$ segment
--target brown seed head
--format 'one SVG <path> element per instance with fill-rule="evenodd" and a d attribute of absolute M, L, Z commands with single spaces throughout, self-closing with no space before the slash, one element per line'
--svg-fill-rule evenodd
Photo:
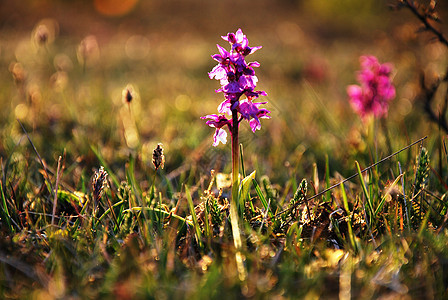
<path fill-rule="evenodd" d="M 95 202 L 99 200 L 102 196 L 104 189 L 108 186 L 107 182 L 107 178 L 108 174 L 101 165 L 98 171 L 95 172 L 93 177 L 92 179 L 93 197 Z"/>
<path fill-rule="evenodd" d="M 159 143 L 153 152 L 153 159 L 152 161 L 154 165 L 156 170 L 158 170 L 159 167 L 163 169 L 164 167 L 165 157 L 163 154 L 163 150 L 162 146 L 164 146 L 160 143 Z"/>
<path fill-rule="evenodd" d="M 123 101 L 124 102 L 128 104 L 132 102 L 132 101 L 135 97 L 135 93 L 134 89 L 132 85 L 128 85 L 123 89 L 122 93 L 122 97 Z"/>

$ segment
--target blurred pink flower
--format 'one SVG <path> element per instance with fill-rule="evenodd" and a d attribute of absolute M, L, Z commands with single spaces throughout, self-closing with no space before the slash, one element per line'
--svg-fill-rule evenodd
<path fill-rule="evenodd" d="M 389 103 L 393 99 L 395 98 L 395 89 L 391 81 L 390 77 L 392 69 L 392 65 L 388 63 L 382 64 L 379 63 L 376 57 L 372 56 L 361 56 L 360 59 L 361 67 L 361 71 L 359 71 L 357 78 L 361 85 L 351 85 L 347 87 L 347 93 L 350 98 L 350 102 L 353 108 L 361 117 L 363 119 L 372 114 L 376 117 L 380 117 L 387 116 Z"/>

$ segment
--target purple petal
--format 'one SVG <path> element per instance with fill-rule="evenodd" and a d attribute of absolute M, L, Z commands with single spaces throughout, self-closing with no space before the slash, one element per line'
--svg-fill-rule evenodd
<path fill-rule="evenodd" d="M 243 90 L 240 85 L 236 82 L 232 81 L 234 82 L 230 82 L 222 88 L 225 93 L 230 93 L 234 94 L 237 93 L 241 93 Z"/>
<path fill-rule="evenodd" d="M 257 115 L 258 118 L 269 119 L 272 117 L 270 116 L 266 115 L 272 112 L 266 109 L 260 109 Z"/>
<path fill-rule="evenodd" d="M 233 114 L 231 112 L 231 107 L 230 109 L 231 104 L 230 100 L 224 100 L 218 107 L 218 112 L 220 113 L 224 113 L 229 115 Z"/>
<path fill-rule="evenodd" d="M 218 128 L 215 132 L 213 139 L 214 141 L 213 146 L 217 147 L 220 141 L 222 144 L 226 144 L 227 140 L 227 133 L 225 130 Z"/>
<path fill-rule="evenodd" d="M 262 46 L 258 46 L 256 47 L 246 47 L 249 49 L 249 53 L 246 55 L 252 54 L 258 50 L 262 48 Z"/>
<path fill-rule="evenodd" d="M 236 33 L 235 32 L 235 36 L 237 43 L 241 43 L 245 37 L 245 36 L 242 31 L 241 29 L 238 29 Z"/>
<path fill-rule="evenodd" d="M 389 63 L 385 63 L 380 66 L 379 73 L 382 75 L 389 76 L 392 71 L 392 67 L 393 68 L 391 64 Z"/>
<path fill-rule="evenodd" d="M 362 96 L 362 90 L 360 86 L 356 85 L 349 85 L 347 88 L 347 93 L 350 98 L 355 99 L 360 99 Z"/>
<path fill-rule="evenodd" d="M 220 115 L 213 114 L 202 117 L 200 118 L 203 119 L 210 119 L 205 123 L 211 127 L 218 128 L 224 127 L 223 126 L 231 124 L 231 121 L 227 119 L 224 115 Z"/>
<path fill-rule="evenodd" d="M 360 59 L 361 66 L 364 68 L 373 68 L 379 65 L 378 59 L 374 56 L 368 55 L 364 56 L 361 56 Z"/>
<path fill-rule="evenodd" d="M 256 61 L 248 63 L 248 66 L 253 67 L 260 67 L 260 63 Z"/>
<path fill-rule="evenodd" d="M 223 68 L 221 64 L 217 64 L 208 74 L 210 79 L 216 78 L 214 79 L 218 80 L 222 80 L 224 78 L 226 78 L 227 74 L 226 70 Z"/>
<path fill-rule="evenodd" d="M 253 119 L 249 122 L 250 124 L 250 126 L 253 132 L 257 131 L 255 130 L 259 130 L 261 129 L 261 125 L 259 120 L 257 119 L 259 118 L 255 118 Z"/>
<path fill-rule="evenodd" d="M 217 47 L 220 53 L 222 58 L 224 58 L 224 59 L 229 57 L 229 52 L 224 48 L 218 44 L 217 43 Z"/>

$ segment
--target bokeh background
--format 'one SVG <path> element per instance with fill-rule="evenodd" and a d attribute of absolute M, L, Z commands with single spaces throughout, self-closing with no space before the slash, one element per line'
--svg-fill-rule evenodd
<path fill-rule="evenodd" d="M 268 93 L 266 108 L 272 111 L 272 120 L 262 120 L 262 129 L 254 135 L 246 125 L 240 129 L 246 168 L 270 176 L 272 181 L 282 185 L 293 172 L 302 178 L 310 175 L 313 162 L 323 171 L 325 156 L 329 156 L 331 168 L 347 175 L 353 171 L 355 159 L 366 165 L 396 150 L 425 135 L 429 135 L 429 149 L 441 132 L 426 116 L 418 99 L 420 73 L 426 73 L 429 82 L 444 72 L 446 67 L 446 49 L 425 33 L 418 33 L 419 23 L 408 11 L 390 9 L 391 1 L 364 0 L 261 1 L 211 1 L 189 0 L 178 1 L 118 0 L 73 1 L 63 0 L 24 1 L 2 0 L 0 6 L 0 154 L 4 159 L 11 157 L 19 162 L 35 156 L 17 119 L 22 122 L 42 158 L 51 166 L 55 166 L 58 156 L 66 153 L 67 170 L 64 175 L 66 182 L 76 188 L 99 164 L 95 149 L 120 176 L 124 177 L 125 164 L 131 154 L 137 157 L 141 181 L 145 178 L 151 165 L 152 150 L 159 143 L 163 143 L 166 156 L 166 175 L 175 184 L 185 180 L 195 183 L 212 169 L 225 172 L 231 170 L 229 145 L 212 147 L 213 132 L 200 117 L 215 112 L 223 96 L 214 92 L 220 83 L 209 79 L 207 73 L 216 63 L 209 57 L 216 52 L 216 43 L 227 46 L 220 36 L 241 28 L 247 36 L 252 46 L 263 45 L 262 49 L 249 58 L 262 64 L 256 71 L 259 79 L 258 88 Z M 347 85 L 356 83 L 356 72 L 359 68 L 359 55 L 374 54 L 380 61 L 393 63 L 397 96 L 391 105 L 388 117 L 376 127 L 377 152 L 373 151 L 367 139 L 372 133 L 351 109 L 346 92 Z M 127 88 L 132 91 L 134 98 L 129 106 L 123 102 L 122 92 Z M 446 4 L 439 3 L 440 18 L 446 20 Z M 39 163 L 31 163 L 29 168 L 39 168 Z M 385 142 L 389 134 L 391 143 Z"/>

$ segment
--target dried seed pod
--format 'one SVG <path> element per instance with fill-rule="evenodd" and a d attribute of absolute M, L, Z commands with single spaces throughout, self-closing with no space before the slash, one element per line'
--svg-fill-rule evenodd
<path fill-rule="evenodd" d="M 122 98 L 124 103 L 130 104 L 135 97 L 135 93 L 134 89 L 132 85 L 129 84 L 123 89 L 122 94 Z"/>
<path fill-rule="evenodd" d="M 160 168 L 164 169 L 165 157 L 163 153 L 163 149 L 162 146 L 164 146 L 160 143 L 159 143 L 153 152 L 153 159 L 152 161 L 156 170 L 157 170 Z"/>
<path fill-rule="evenodd" d="M 101 166 L 98 171 L 95 172 L 93 177 L 92 180 L 93 196 L 94 200 L 96 206 L 97 201 L 101 198 L 104 190 L 108 185 L 107 183 L 107 179 L 108 173 L 104 170 L 105 169 Z"/>

